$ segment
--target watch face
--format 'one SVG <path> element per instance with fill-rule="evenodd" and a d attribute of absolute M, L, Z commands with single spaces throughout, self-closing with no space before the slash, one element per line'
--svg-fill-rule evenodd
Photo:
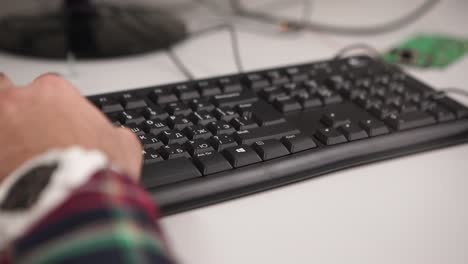
<path fill-rule="evenodd" d="M 30 208 L 38 199 L 40 195 L 44 189 L 49 183 L 53 173 L 54 173 L 58 166 L 56 162 L 55 164 L 45 165 L 39 166 L 32 169 L 28 172 L 19 178 L 12 186 L 9 190 L 3 202 L 1 202 L 0 207 L 1 210 L 9 211 L 16 210 L 24 210 Z"/>

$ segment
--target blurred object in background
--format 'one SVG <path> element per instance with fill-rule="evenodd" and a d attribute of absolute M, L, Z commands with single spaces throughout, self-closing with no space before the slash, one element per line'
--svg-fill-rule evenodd
<path fill-rule="evenodd" d="M 383 56 L 386 62 L 393 63 L 397 63 L 420 68 L 431 68 L 444 69 L 462 58 L 468 51 L 468 39 L 464 39 L 457 37 L 438 34 L 434 34 L 430 35 L 426 34 L 421 34 L 407 40 L 403 43 L 392 49 Z"/>
<path fill-rule="evenodd" d="M 159 0 L 150 5 L 145 4 L 137 5 L 132 1 L 132 5 L 119 1 L 63 0 L 61 1 L 22 1 L 25 3 L 1 3 L 3 11 L 0 15 L 0 50 L 19 55 L 59 59 L 69 56 L 88 59 L 113 57 L 138 54 L 167 48 L 185 38 L 187 33 L 185 23 L 173 15 L 169 8 L 157 7 Z"/>

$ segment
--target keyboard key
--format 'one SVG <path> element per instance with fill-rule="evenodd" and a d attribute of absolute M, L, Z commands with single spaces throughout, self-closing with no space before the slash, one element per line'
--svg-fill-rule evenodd
<path fill-rule="evenodd" d="M 403 113 L 399 115 L 392 115 L 387 118 L 386 121 L 391 127 L 397 130 L 404 130 L 424 126 L 436 123 L 436 121 L 434 117 L 427 113 L 418 111 L 414 111 L 416 112 Z"/>
<path fill-rule="evenodd" d="M 212 122 L 217 121 L 215 117 L 210 113 L 208 111 L 202 110 L 203 111 L 194 112 L 189 116 L 190 120 L 192 120 L 193 123 L 205 126 L 206 125 Z"/>
<path fill-rule="evenodd" d="M 158 106 L 155 106 L 151 107 L 145 107 L 141 112 L 142 115 L 148 120 L 163 120 L 170 116 L 169 115 L 169 114 L 163 110 L 163 109 Z"/>
<path fill-rule="evenodd" d="M 304 135 L 300 134 L 298 135 L 289 135 L 282 138 L 281 141 L 282 142 L 289 152 L 294 153 L 310 149 L 317 147 L 317 146 L 313 139 Z"/>
<path fill-rule="evenodd" d="M 287 155 L 291 154 L 290 153 L 283 144 L 277 140 L 267 140 L 263 141 L 258 141 L 253 144 L 252 147 L 256 152 L 262 159 L 263 160 L 268 160 L 280 157 Z"/>
<path fill-rule="evenodd" d="M 156 135 L 157 135 L 162 132 L 170 129 L 164 121 L 159 120 L 155 119 L 157 120 L 147 120 L 142 123 L 142 128 L 146 133 L 150 133 Z"/>
<path fill-rule="evenodd" d="M 211 123 L 207 125 L 207 127 L 214 135 L 227 134 L 231 134 L 235 132 L 236 131 L 234 127 L 225 121 L 223 120 L 219 121 L 216 121 Z"/>
<path fill-rule="evenodd" d="M 256 128 L 248 130 L 242 130 L 234 133 L 234 137 L 239 144 L 243 144 L 250 145 L 258 141 L 262 141 L 270 139 L 279 139 L 285 136 L 295 134 L 299 134 L 300 132 L 299 130 L 291 126 L 287 123 L 283 123 L 274 125 Z"/>
<path fill-rule="evenodd" d="M 176 129 L 182 130 L 185 128 L 193 125 L 193 122 L 189 119 L 186 117 L 178 115 L 179 116 L 170 116 L 167 120 L 168 124 L 171 128 Z"/>
<path fill-rule="evenodd" d="M 201 96 L 206 97 L 217 95 L 222 93 L 221 88 L 216 84 L 211 82 L 205 81 L 201 81 L 197 83 L 197 88 L 199 91 L 201 95 Z"/>
<path fill-rule="evenodd" d="M 257 91 L 258 91 L 266 87 L 270 86 L 270 81 L 260 74 L 254 73 L 250 74 L 249 73 L 246 77 L 246 82 L 247 84 L 252 90 Z"/>
<path fill-rule="evenodd" d="M 183 131 L 191 140 L 202 139 L 207 139 L 211 137 L 213 135 L 212 134 L 208 129 L 201 125 L 195 125 L 197 126 L 192 126 L 186 127 Z"/>
<path fill-rule="evenodd" d="M 369 110 L 370 113 L 382 120 L 393 114 L 397 114 L 398 112 L 398 110 L 394 108 L 390 107 L 383 106 L 379 105 L 373 105 Z"/>
<path fill-rule="evenodd" d="M 231 107 L 231 108 L 237 105 L 242 104 L 254 103 L 254 102 L 258 101 L 258 98 L 254 92 L 249 90 L 245 90 L 247 91 L 240 93 L 239 92 L 233 93 L 224 94 L 215 96 L 214 99 L 215 104 L 219 107 Z"/>
<path fill-rule="evenodd" d="M 221 151 L 225 149 L 230 147 L 237 146 L 237 144 L 233 137 L 228 135 L 222 134 L 223 135 L 212 136 L 214 137 L 210 138 L 209 142 L 217 151 Z"/>
<path fill-rule="evenodd" d="M 304 109 L 309 108 L 319 107 L 322 106 L 322 102 L 318 97 L 314 97 L 308 96 L 306 97 L 297 97 L 298 101 L 300 102 Z"/>
<path fill-rule="evenodd" d="M 198 98 L 200 97 L 200 93 L 193 87 L 191 85 L 183 84 L 181 85 L 177 85 L 173 90 L 180 100 L 188 100 Z"/>
<path fill-rule="evenodd" d="M 277 97 L 273 104 L 279 111 L 284 113 L 286 112 L 297 111 L 302 109 L 302 105 L 297 101 L 289 96 L 287 96 Z"/>
<path fill-rule="evenodd" d="M 356 88 L 352 88 L 348 89 L 342 89 L 339 93 L 346 97 L 352 100 L 353 100 L 361 96 L 365 96 L 367 95 L 367 91 L 363 89 Z"/>
<path fill-rule="evenodd" d="M 390 132 L 386 125 L 383 122 L 370 119 L 366 119 L 368 120 L 361 121 L 360 124 L 361 128 L 362 128 L 366 131 L 369 136 L 376 136 L 386 134 Z"/>
<path fill-rule="evenodd" d="M 366 138 L 368 137 L 368 134 L 359 126 L 355 124 L 351 124 L 349 123 L 339 127 L 339 131 L 343 133 L 346 138 L 350 141 Z"/>
<path fill-rule="evenodd" d="M 199 140 L 195 140 L 187 141 L 184 145 L 185 149 L 187 149 L 189 153 L 193 156 L 202 153 L 212 151 L 214 151 L 214 149 L 207 141 L 202 139 L 197 139 Z"/>
<path fill-rule="evenodd" d="M 290 81 L 287 75 L 285 75 L 279 71 L 269 71 L 265 73 L 266 76 L 272 85 L 280 85 L 285 84 L 290 82 Z"/>
<path fill-rule="evenodd" d="M 243 117 L 236 118 L 232 120 L 230 122 L 236 130 L 245 130 L 252 129 L 258 127 L 258 125 L 253 119 L 246 116 L 241 116 Z"/>
<path fill-rule="evenodd" d="M 172 159 L 161 162 L 146 164 L 143 168 L 141 180 L 142 185 L 147 188 L 152 188 L 174 183 L 195 178 L 202 176 L 200 172 L 191 161 L 187 158 L 183 157 L 183 158 Z"/>
<path fill-rule="evenodd" d="M 192 109 L 187 106 L 183 103 L 179 102 L 173 102 L 175 103 L 171 103 L 166 106 L 165 109 L 170 115 L 175 115 L 173 116 L 181 115 L 185 116 L 189 115 L 192 111 Z"/>
<path fill-rule="evenodd" d="M 326 88 L 322 88 L 317 91 L 317 96 L 322 100 L 323 104 L 327 105 L 330 104 L 339 103 L 343 101 L 342 97 L 337 93 L 333 92 L 333 91 Z"/>
<path fill-rule="evenodd" d="M 436 102 L 428 100 L 424 100 L 419 103 L 419 105 L 420 109 L 424 111 L 429 110 L 430 110 L 437 107 L 438 106 Z"/>
<path fill-rule="evenodd" d="M 259 96 L 269 102 L 273 102 L 276 98 L 284 96 L 287 96 L 287 93 L 283 90 L 273 86 L 272 87 L 268 87 L 259 92 Z"/>
<path fill-rule="evenodd" d="M 140 127 L 139 125 L 135 124 L 131 123 L 133 124 L 129 124 L 128 123 L 127 128 L 137 136 L 144 135 L 145 133 Z"/>
<path fill-rule="evenodd" d="M 368 97 L 364 95 L 365 96 L 361 96 L 355 99 L 355 101 L 358 105 L 367 110 L 375 106 L 379 106 L 383 104 L 383 102 L 379 99 L 372 97 Z"/>
<path fill-rule="evenodd" d="M 294 98 L 306 97 L 310 96 L 308 92 L 307 93 L 306 89 L 297 89 L 293 91 L 290 91 L 288 94 L 288 95 Z"/>
<path fill-rule="evenodd" d="M 151 92 L 149 96 L 149 97 L 152 101 L 154 103 L 158 105 L 170 103 L 178 101 L 178 99 L 176 95 L 160 88 L 153 90 L 152 94 Z"/>
<path fill-rule="evenodd" d="M 401 96 L 393 94 L 389 94 L 391 95 L 386 96 L 384 100 L 384 104 L 389 105 L 394 107 L 398 107 L 405 102 L 403 98 Z"/>
<path fill-rule="evenodd" d="M 152 148 L 145 148 L 143 151 L 143 160 L 145 165 L 162 161 L 164 160 L 160 154 L 158 153 L 156 149 Z"/>
<path fill-rule="evenodd" d="M 234 77 L 225 77 L 218 80 L 219 85 L 222 87 L 223 93 L 228 93 L 241 92 L 243 89 L 241 82 L 236 78 Z"/>
<path fill-rule="evenodd" d="M 206 152 L 195 155 L 194 160 L 195 164 L 202 173 L 204 175 L 208 175 L 228 170 L 232 169 L 232 167 L 230 163 L 224 158 L 224 156 L 217 152 L 213 151 L 208 151 L 210 152 Z"/>
<path fill-rule="evenodd" d="M 324 129 L 319 129 L 315 135 L 323 144 L 328 145 L 333 145 L 341 143 L 347 142 L 347 140 L 345 136 L 335 129 L 333 128 L 322 128 Z"/>
<path fill-rule="evenodd" d="M 129 110 L 131 111 L 123 111 L 117 114 L 117 120 L 122 124 L 126 126 L 132 124 L 139 124 L 145 121 L 145 118 L 137 112 Z"/>
<path fill-rule="evenodd" d="M 161 132 L 158 137 L 159 137 L 159 139 L 167 145 L 172 144 L 183 144 L 187 141 L 188 141 L 187 137 L 178 130 L 176 129 L 172 130 L 169 130 Z"/>
<path fill-rule="evenodd" d="M 251 105 L 253 106 L 248 110 L 252 112 L 252 117 L 259 125 L 264 126 L 268 126 L 285 122 L 286 121 L 283 115 L 281 114 L 275 109 L 270 105 L 267 104 L 263 102 L 259 102 Z"/>
<path fill-rule="evenodd" d="M 188 152 L 179 144 L 175 143 L 177 144 L 171 144 L 160 148 L 160 152 L 164 159 L 173 159 L 178 158 L 185 157 L 189 158 L 190 156 Z"/>
<path fill-rule="evenodd" d="M 351 122 L 348 116 L 346 115 L 338 114 L 334 112 L 327 112 L 322 116 L 321 121 L 327 126 L 336 128 L 350 123 Z"/>
<path fill-rule="evenodd" d="M 140 140 L 140 141 L 144 148 L 152 148 L 157 149 L 164 145 L 163 144 L 155 135 L 150 134 L 146 134 L 144 135 L 140 135 L 138 136 Z"/>
<path fill-rule="evenodd" d="M 122 111 L 124 110 L 123 106 L 117 101 L 109 98 L 107 97 L 99 97 L 96 101 L 97 105 L 101 110 L 104 113 L 110 113 Z"/>
<path fill-rule="evenodd" d="M 305 81 L 302 85 L 308 90 L 310 94 L 316 94 L 319 89 L 319 85 L 318 85 L 317 81 L 313 80 L 307 80 L 309 81 Z"/>
<path fill-rule="evenodd" d="M 215 107 L 213 104 L 206 99 L 194 99 L 189 102 L 189 106 L 195 111 L 212 111 Z"/>
<path fill-rule="evenodd" d="M 282 90 L 289 94 L 297 90 L 306 90 L 306 89 L 302 87 L 305 87 L 301 85 L 296 83 L 287 83 L 281 86 Z"/>
<path fill-rule="evenodd" d="M 416 91 L 407 90 L 409 91 L 404 91 L 402 94 L 403 98 L 408 102 L 419 102 L 421 98 L 421 96 L 419 92 L 414 92 Z"/>
<path fill-rule="evenodd" d="M 237 146 L 225 149 L 223 153 L 225 157 L 231 164 L 234 168 L 245 166 L 256 163 L 261 162 L 262 160 L 256 153 L 254 150 L 249 147 L 245 145 L 240 145 L 242 146 Z"/>
<path fill-rule="evenodd" d="M 127 110 L 139 108 L 147 107 L 147 103 L 141 98 L 139 98 L 130 93 L 123 93 L 120 98 L 120 102 Z"/>
<path fill-rule="evenodd" d="M 239 114 L 229 107 L 223 107 L 219 108 L 216 108 L 213 112 L 213 114 L 218 120 L 229 121 L 235 118 L 239 117 Z"/>
<path fill-rule="evenodd" d="M 451 112 L 444 108 L 439 106 L 434 106 L 436 107 L 431 108 L 428 112 L 436 118 L 438 122 L 441 122 L 453 120 L 455 119 L 455 115 Z"/>
<path fill-rule="evenodd" d="M 441 104 L 454 113 L 458 117 L 456 118 L 461 118 L 468 117 L 468 108 L 462 105 L 456 101 L 448 97 L 445 97 L 436 101 Z"/>
<path fill-rule="evenodd" d="M 286 74 L 291 80 L 291 81 L 295 83 L 302 82 L 308 80 L 309 77 L 308 74 L 300 70 L 300 69 L 296 67 L 292 67 L 285 70 Z"/>

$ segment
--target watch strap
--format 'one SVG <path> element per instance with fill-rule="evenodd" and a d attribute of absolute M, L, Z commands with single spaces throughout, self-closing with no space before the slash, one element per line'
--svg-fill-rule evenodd
<path fill-rule="evenodd" d="M 7 242 L 16 238 L 28 228 L 47 214 L 72 194 L 74 190 L 87 182 L 95 172 L 109 167 L 108 161 L 105 155 L 98 151 L 88 151 L 78 147 L 73 147 L 63 150 L 53 150 L 32 159 L 24 164 L 5 179 L 0 186 L 0 249 Z M 37 175 L 41 179 L 34 179 Z"/>

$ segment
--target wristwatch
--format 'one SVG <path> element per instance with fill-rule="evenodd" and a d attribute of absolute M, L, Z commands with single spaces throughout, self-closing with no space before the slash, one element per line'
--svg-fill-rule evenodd
<path fill-rule="evenodd" d="M 20 236 L 25 230 L 50 212 L 72 194 L 74 190 L 86 183 L 95 173 L 109 167 L 109 163 L 106 156 L 98 151 L 88 151 L 78 147 L 73 147 L 63 150 L 53 150 L 39 156 L 27 162 L 6 178 L 0 186 L 0 249 L 8 242 Z"/>
<path fill-rule="evenodd" d="M 28 172 L 20 177 L 12 186 L 5 195 L 4 199 L 0 205 L 0 210 L 6 211 L 25 210 L 29 208 L 36 202 L 38 198 L 41 194 L 46 186 L 50 183 L 51 177 L 58 167 L 58 163 L 54 163 L 49 165 L 42 165 L 32 169 Z"/>

